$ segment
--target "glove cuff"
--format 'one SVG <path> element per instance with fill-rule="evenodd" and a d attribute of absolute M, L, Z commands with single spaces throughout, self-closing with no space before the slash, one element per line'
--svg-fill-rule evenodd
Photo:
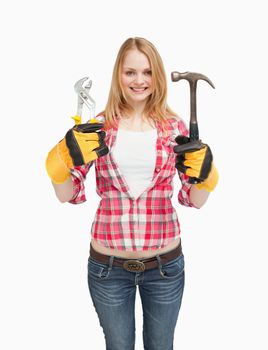
<path fill-rule="evenodd" d="M 65 158 L 66 162 L 65 164 L 64 157 L 66 151 L 65 139 L 64 139 L 58 143 L 48 154 L 46 161 L 46 168 L 47 172 L 53 183 L 57 184 L 61 184 L 65 182 L 70 176 L 70 171 L 67 165 L 69 160 Z M 61 152 L 65 150 L 64 154 Z"/>
<path fill-rule="evenodd" d="M 215 188 L 216 187 L 218 182 L 219 176 L 218 172 L 214 164 L 212 162 L 212 167 L 207 179 L 199 184 L 194 185 L 199 189 L 203 189 L 209 192 L 212 192 Z"/>

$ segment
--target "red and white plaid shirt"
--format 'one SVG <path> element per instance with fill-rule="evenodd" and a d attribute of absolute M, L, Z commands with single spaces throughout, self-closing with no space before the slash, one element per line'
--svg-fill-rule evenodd
<path fill-rule="evenodd" d="M 145 191 L 136 199 L 130 194 L 128 186 L 113 157 L 113 148 L 116 142 L 117 128 L 112 128 L 106 131 L 105 141 L 110 150 L 108 154 L 86 165 L 75 167 L 72 171 L 72 178 L 74 186 L 74 196 L 70 203 L 77 204 L 86 201 L 84 182 L 86 175 L 93 163 L 95 164 L 97 193 L 101 198 L 91 229 L 91 235 L 99 244 L 113 249 L 129 251 L 154 250 L 164 247 L 179 237 L 180 233 L 180 227 L 176 212 L 171 201 L 173 193 L 173 178 L 177 171 L 175 167 L 175 154 L 172 149 L 176 145 L 175 138 L 179 134 L 187 136 L 188 132 L 183 121 L 173 118 L 169 122 L 168 135 L 164 134 L 160 124 L 156 123 L 158 135 L 156 145 L 156 164 L 152 181 Z M 178 202 L 186 206 L 193 206 L 189 199 L 189 193 L 191 186 L 187 181 L 189 176 L 179 173 L 182 186 L 178 194 Z"/>

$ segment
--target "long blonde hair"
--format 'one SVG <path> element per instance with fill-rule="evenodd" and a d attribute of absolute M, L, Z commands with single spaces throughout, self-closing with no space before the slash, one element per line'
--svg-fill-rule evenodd
<path fill-rule="evenodd" d="M 149 61 L 152 73 L 152 93 L 148 98 L 144 112 L 148 119 L 149 118 L 159 122 L 164 129 L 168 118 L 175 116 L 177 117 L 177 114 L 173 112 L 167 104 L 167 81 L 162 60 L 157 50 L 152 43 L 145 39 L 138 37 L 129 38 L 124 42 L 119 50 L 114 66 L 110 90 L 108 100 L 104 111 L 99 114 L 104 114 L 106 119 L 104 128 L 107 129 L 116 125 L 117 125 L 118 119 L 122 114 L 126 114 L 132 111 L 132 107 L 129 105 L 124 96 L 121 84 L 121 77 L 122 65 L 127 52 L 133 49 L 136 49 L 145 54 Z"/>

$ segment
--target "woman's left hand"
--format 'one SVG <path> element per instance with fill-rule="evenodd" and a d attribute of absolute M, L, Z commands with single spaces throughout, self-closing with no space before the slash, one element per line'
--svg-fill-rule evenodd
<path fill-rule="evenodd" d="M 210 192 L 216 187 L 218 180 L 218 173 L 213 163 L 213 156 L 209 146 L 201 142 L 200 140 L 196 141 L 192 141 L 187 137 L 179 135 L 175 140 L 179 146 L 174 146 L 174 152 L 177 154 L 175 167 L 181 172 L 197 180 L 196 186 L 200 189 L 204 189 Z"/>

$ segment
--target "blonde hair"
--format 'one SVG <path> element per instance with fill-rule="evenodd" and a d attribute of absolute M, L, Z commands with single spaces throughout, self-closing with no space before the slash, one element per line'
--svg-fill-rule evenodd
<path fill-rule="evenodd" d="M 136 49 L 146 55 L 150 63 L 152 75 L 152 93 L 148 98 L 144 112 L 145 116 L 150 119 L 160 122 L 161 126 L 165 129 L 165 125 L 167 124 L 167 119 L 171 117 L 177 117 L 177 114 L 173 112 L 167 104 L 167 82 L 163 62 L 157 50 L 152 43 L 145 39 L 138 37 L 129 38 L 124 42 L 119 50 L 114 66 L 110 90 L 108 100 L 104 111 L 99 114 L 104 114 L 106 119 L 104 128 L 107 129 L 116 125 L 118 121 L 117 118 L 132 111 L 132 107 L 129 105 L 124 96 L 121 84 L 121 74 L 123 61 L 128 51 Z"/>

